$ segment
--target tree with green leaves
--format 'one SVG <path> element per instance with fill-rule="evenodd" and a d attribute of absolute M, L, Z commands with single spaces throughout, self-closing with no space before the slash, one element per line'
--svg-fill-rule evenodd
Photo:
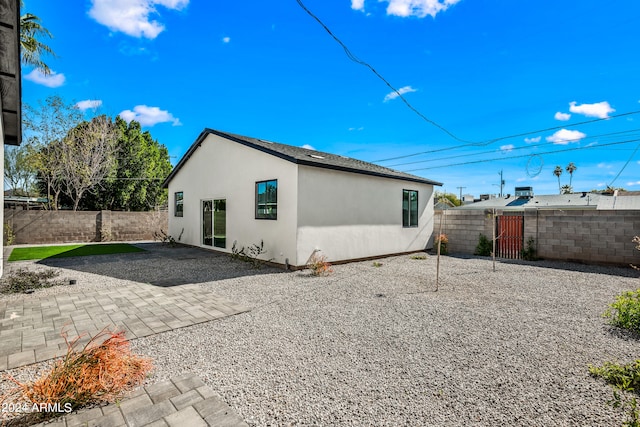
<path fill-rule="evenodd" d="M 40 189 L 48 198 L 50 208 L 56 210 L 59 206 L 59 199 L 64 189 L 64 182 L 62 178 L 64 169 L 63 158 L 64 160 L 63 142 L 71 130 L 83 121 L 83 113 L 72 104 L 66 103 L 60 96 L 54 95 L 39 102 L 37 108 L 29 105 L 24 105 L 23 125 L 25 140 L 25 148 L 28 153 L 28 163 L 36 173 Z"/>
<path fill-rule="evenodd" d="M 559 190 L 559 194 L 562 194 L 562 190 L 560 180 L 560 176 L 561 176 L 563 172 L 563 169 L 560 165 L 556 166 L 553 172 L 553 174 L 557 177 L 558 181 Z"/>
<path fill-rule="evenodd" d="M 566 185 L 562 185 L 561 190 L 561 194 L 571 194 L 573 191 L 573 189 L 571 185 L 564 184 Z"/>
<path fill-rule="evenodd" d="M 39 17 L 29 13 L 26 13 L 20 16 L 20 46 L 21 60 L 23 64 L 33 66 L 46 75 L 52 74 L 50 68 L 43 60 L 43 56 L 48 55 L 56 57 L 55 53 L 49 46 L 42 41 L 43 38 L 53 38 L 52 34 L 42 25 Z M 21 8 L 24 6 L 22 0 L 20 3 Z"/>
<path fill-rule="evenodd" d="M 35 186 L 35 176 L 36 172 L 29 158 L 29 148 L 25 145 L 19 146 L 9 146 L 5 148 L 4 159 L 4 168 L 5 188 L 8 188 L 12 195 L 23 196 L 31 196 L 38 192 Z"/>
<path fill-rule="evenodd" d="M 455 194 L 451 193 L 447 193 L 436 191 L 435 194 L 435 199 L 436 201 L 442 198 L 449 200 L 455 206 L 459 206 L 463 203 L 462 202 Z"/>
<path fill-rule="evenodd" d="M 570 181 L 569 186 L 573 187 L 572 186 L 572 179 L 573 173 L 577 170 L 577 166 L 572 162 L 571 162 L 566 166 L 566 170 L 570 175 Z"/>
<path fill-rule="evenodd" d="M 142 131 L 140 123 L 136 121 L 128 122 L 117 116 L 114 123 L 119 130 L 118 148 L 114 167 L 97 189 L 82 200 L 80 205 L 83 209 L 94 210 L 122 210 L 141 211 L 150 210 L 167 203 L 167 191 L 162 186 L 164 179 L 168 176 L 172 169 L 167 148 L 153 139 L 149 131 Z"/>

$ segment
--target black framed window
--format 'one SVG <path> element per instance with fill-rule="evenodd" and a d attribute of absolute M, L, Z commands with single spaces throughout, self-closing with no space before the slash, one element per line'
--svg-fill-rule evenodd
<path fill-rule="evenodd" d="M 402 211 L 402 217 L 403 227 L 418 227 L 418 192 L 413 190 L 403 190 Z"/>
<path fill-rule="evenodd" d="M 270 219 L 277 220 L 277 180 L 269 180 L 265 181 L 256 182 L 255 193 L 256 206 L 255 219 Z"/>
<path fill-rule="evenodd" d="M 177 217 L 183 217 L 183 192 L 175 192 L 174 195 L 175 200 L 174 211 L 174 216 Z"/>

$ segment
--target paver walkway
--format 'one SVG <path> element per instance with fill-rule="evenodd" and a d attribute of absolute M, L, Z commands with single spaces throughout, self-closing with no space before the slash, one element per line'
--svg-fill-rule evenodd
<path fill-rule="evenodd" d="M 163 427 L 204 427 L 208 426 L 225 427 L 244 427 L 248 426 L 224 401 L 198 378 L 190 375 L 155 384 L 136 391 L 131 396 L 117 404 L 113 404 L 80 411 L 46 423 L 38 424 L 38 426 L 57 427 L 93 426 L 114 427 L 134 426 Z"/>
<path fill-rule="evenodd" d="M 107 326 L 125 329 L 127 338 L 136 338 L 196 324 L 248 311 L 246 307 L 232 302 L 194 285 L 182 285 L 169 288 L 137 283 L 114 288 L 39 297 L 33 295 L 17 300 L 0 302 L 0 371 L 51 359 L 66 353 L 66 344 L 60 333 L 64 327 L 70 340 L 82 334 L 94 335 Z M 86 335 L 79 341 L 80 345 L 87 341 Z"/>

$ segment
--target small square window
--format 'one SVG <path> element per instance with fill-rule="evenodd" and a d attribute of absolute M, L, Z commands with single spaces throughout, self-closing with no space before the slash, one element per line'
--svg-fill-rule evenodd
<path fill-rule="evenodd" d="M 183 192 L 175 192 L 175 196 L 174 215 L 176 217 L 183 217 Z"/>
<path fill-rule="evenodd" d="M 418 227 L 418 192 L 413 190 L 403 190 L 402 213 L 402 219 L 403 227 Z"/>
<path fill-rule="evenodd" d="M 277 220 L 277 180 L 270 180 L 268 181 L 264 181 L 256 182 L 255 193 L 256 206 L 255 219 L 270 219 Z"/>

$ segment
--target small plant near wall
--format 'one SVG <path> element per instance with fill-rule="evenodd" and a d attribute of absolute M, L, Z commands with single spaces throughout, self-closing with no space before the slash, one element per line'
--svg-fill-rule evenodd
<path fill-rule="evenodd" d="M 640 236 L 635 236 L 632 240 L 632 242 L 636 244 L 635 248 L 640 251 Z M 639 270 L 640 272 L 640 267 L 636 266 L 637 265 L 630 264 L 630 266 L 636 270 Z"/>
<path fill-rule="evenodd" d="M 523 260 L 534 261 L 535 261 L 539 258 L 537 258 L 537 253 L 536 249 L 535 240 L 533 237 L 529 237 L 526 244 L 526 248 L 522 250 L 522 251 L 521 255 Z"/>
<path fill-rule="evenodd" d="M 412 255 L 410 258 L 414 260 L 426 260 L 427 258 L 427 256 L 425 255 Z"/>
<path fill-rule="evenodd" d="M 444 233 L 440 233 L 434 240 L 434 244 L 437 249 L 438 243 L 440 246 L 440 254 L 445 255 L 449 254 L 448 253 L 448 245 L 449 241 L 448 236 Z"/>
<path fill-rule="evenodd" d="M 589 372 L 594 377 L 600 377 L 610 384 L 613 389 L 613 399 L 607 402 L 615 408 L 622 408 L 625 412 L 627 419 L 622 426 L 635 427 L 640 427 L 640 410 L 636 396 L 640 393 L 640 360 L 636 360 L 635 362 L 625 365 L 607 362 L 601 367 L 589 366 Z"/>
<path fill-rule="evenodd" d="M 474 252 L 474 255 L 483 256 L 491 256 L 493 244 L 491 240 L 486 236 L 480 233 L 479 236 L 479 240 Z"/>
<path fill-rule="evenodd" d="M 383 264 L 380 262 L 378 262 L 374 261 L 372 265 L 374 266 L 372 267 L 381 267 Z"/>
<path fill-rule="evenodd" d="M 610 323 L 611 324 L 618 327 L 640 333 L 640 289 L 633 291 L 627 291 L 617 296 L 615 301 L 609 305 L 609 308 L 603 313 L 603 317 L 608 318 Z"/>
<path fill-rule="evenodd" d="M 264 248 L 264 243 L 262 239 L 259 244 L 253 244 L 248 247 L 241 247 L 239 250 L 237 246 L 237 241 L 234 241 L 231 250 L 232 251 L 231 255 L 232 259 L 241 261 L 251 263 L 253 268 L 259 269 L 263 263 L 268 262 L 274 259 L 264 260 L 257 258 L 262 255 L 268 252 Z"/>
<path fill-rule="evenodd" d="M 321 256 L 318 252 L 314 252 L 309 259 L 306 267 L 310 269 L 313 276 L 327 276 L 334 272 L 331 265 L 327 260 L 326 256 L 322 255 Z"/>
<path fill-rule="evenodd" d="M 15 242 L 15 236 L 14 231 L 12 226 L 9 222 L 5 222 L 4 225 L 4 232 L 5 244 L 9 246 L 13 245 Z"/>

